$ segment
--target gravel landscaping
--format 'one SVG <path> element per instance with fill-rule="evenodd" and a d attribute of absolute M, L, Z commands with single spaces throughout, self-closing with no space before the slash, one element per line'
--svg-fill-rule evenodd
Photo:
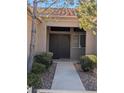
<path fill-rule="evenodd" d="M 33 93 L 37 93 L 36 90 L 39 89 L 51 89 L 52 83 L 54 76 L 57 64 L 58 63 L 53 63 L 50 68 L 46 71 L 44 72 L 46 73 L 43 73 L 41 78 L 42 82 L 42 85 L 37 88 L 34 88 L 32 92 Z"/>
<path fill-rule="evenodd" d="M 90 72 L 92 71 L 88 72 L 85 72 L 81 69 L 80 64 L 75 64 L 75 67 L 79 75 L 84 86 L 86 90 L 92 91 L 96 91 L 97 89 L 97 72 L 96 74 L 97 70 L 95 68 L 94 71 Z"/>
<path fill-rule="evenodd" d="M 50 66 L 49 70 L 42 74 L 42 87 L 40 88 L 45 89 L 50 89 L 52 85 L 52 83 L 54 76 L 57 64 L 58 63 L 53 63 L 51 67 Z"/>

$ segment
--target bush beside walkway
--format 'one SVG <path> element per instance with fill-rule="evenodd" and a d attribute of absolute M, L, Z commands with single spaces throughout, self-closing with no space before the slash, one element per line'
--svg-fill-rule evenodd
<path fill-rule="evenodd" d="M 56 67 L 56 63 L 52 63 L 52 58 L 53 54 L 51 53 L 42 53 L 41 55 L 37 55 L 34 57 L 34 61 L 33 63 L 31 72 L 27 74 L 27 83 L 28 87 L 33 87 L 34 92 L 35 90 L 36 89 L 41 88 L 50 89 L 52 84 L 52 82 L 54 75 Z"/>

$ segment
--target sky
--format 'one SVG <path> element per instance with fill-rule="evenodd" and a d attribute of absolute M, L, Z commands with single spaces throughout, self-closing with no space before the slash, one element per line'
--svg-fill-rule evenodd
<path fill-rule="evenodd" d="M 79 0 L 69 0 L 72 1 L 69 5 L 69 3 L 67 4 L 64 3 L 68 0 L 57 0 L 56 4 L 55 4 L 50 7 L 55 8 L 60 8 L 64 7 L 69 8 L 76 8 L 78 6 Z M 38 7 L 42 7 L 45 8 L 49 7 L 51 4 L 52 3 L 56 0 L 46 0 L 45 2 L 39 3 L 38 2 Z M 28 2 L 32 5 L 33 0 L 28 0 Z"/>

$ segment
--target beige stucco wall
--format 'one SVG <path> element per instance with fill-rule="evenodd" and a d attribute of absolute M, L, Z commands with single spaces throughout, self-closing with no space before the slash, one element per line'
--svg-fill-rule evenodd
<path fill-rule="evenodd" d="M 41 32 L 40 36 L 41 42 L 40 40 L 41 43 L 41 47 L 40 45 L 41 49 L 38 51 L 42 52 L 46 52 L 47 50 L 47 33 L 46 24 L 44 20 L 42 20 L 41 29 L 40 33 Z"/>
<path fill-rule="evenodd" d="M 71 18 L 67 17 L 62 17 L 58 18 L 50 18 L 46 19 L 46 25 L 49 26 L 53 26 L 66 27 L 79 27 L 79 25 L 78 21 L 76 17 L 69 17 Z"/>
<path fill-rule="evenodd" d="M 96 54 L 97 52 L 97 36 L 93 35 L 94 34 L 90 31 L 87 31 L 86 36 L 86 52 L 84 53 L 89 54 Z"/>
<path fill-rule="evenodd" d="M 42 31 L 41 33 L 42 29 L 42 23 L 37 20 L 36 23 L 36 37 L 35 46 L 35 50 L 34 54 L 37 54 L 42 52 L 42 40 L 41 35 L 42 37 Z M 27 58 L 29 56 L 30 48 L 31 35 L 32 25 L 32 20 L 31 16 L 27 15 Z"/>
<path fill-rule="evenodd" d="M 42 37 L 41 39 L 42 31 L 41 33 L 42 29 L 42 23 L 37 23 L 36 28 L 36 39 L 35 50 L 35 54 L 38 54 L 42 52 L 41 49 L 42 51 Z"/>
<path fill-rule="evenodd" d="M 27 16 L 27 58 L 29 56 L 30 46 L 31 34 L 32 21 L 30 16 Z"/>

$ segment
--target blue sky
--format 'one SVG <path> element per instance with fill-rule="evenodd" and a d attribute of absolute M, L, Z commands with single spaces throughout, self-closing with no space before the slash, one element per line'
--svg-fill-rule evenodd
<path fill-rule="evenodd" d="M 66 0 L 58 0 L 58 2 L 56 4 L 52 5 L 52 8 L 60 8 L 64 6 L 64 7 L 69 8 L 74 8 L 78 6 L 78 4 L 79 0 L 71 0 L 74 1 L 70 4 L 67 4 L 66 6 L 65 1 L 68 1 Z M 45 7 L 45 8 L 51 5 L 51 3 L 52 3 L 56 0 L 48 0 L 44 2 L 38 4 L 38 7 Z M 32 5 L 33 0 L 28 0 L 28 2 Z"/>

